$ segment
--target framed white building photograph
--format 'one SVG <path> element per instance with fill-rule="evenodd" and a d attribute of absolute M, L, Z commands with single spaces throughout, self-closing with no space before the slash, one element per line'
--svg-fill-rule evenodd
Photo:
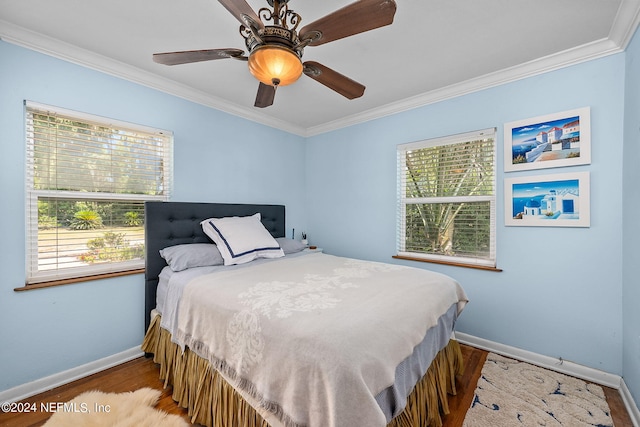
<path fill-rule="evenodd" d="M 554 174 L 539 176 L 531 176 L 512 178 L 505 178 L 505 225 L 510 226 L 568 227 L 590 227 L 590 203 L 589 199 L 590 179 L 589 172 L 572 173 Z"/>
<path fill-rule="evenodd" d="M 586 107 L 507 123 L 504 126 L 504 172 L 590 164 L 591 160 L 591 152 L 590 107 Z"/>

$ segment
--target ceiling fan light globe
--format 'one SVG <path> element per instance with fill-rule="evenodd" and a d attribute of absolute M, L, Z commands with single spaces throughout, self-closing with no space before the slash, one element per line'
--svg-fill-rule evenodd
<path fill-rule="evenodd" d="M 267 85 L 285 86 L 294 83 L 301 76 L 303 69 L 302 63 L 299 57 L 291 50 L 284 47 L 266 45 L 256 48 L 250 55 L 248 61 L 249 69 L 253 76 L 261 82 Z"/>

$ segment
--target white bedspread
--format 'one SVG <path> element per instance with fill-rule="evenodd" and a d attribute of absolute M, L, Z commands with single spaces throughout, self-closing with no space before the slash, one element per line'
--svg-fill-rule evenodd
<path fill-rule="evenodd" d="M 386 419 L 375 399 L 376 395 L 394 382 L 395 369 L 425 337 L 426 331 L 437 323 L 439 317 L 455 304 L 459 314 L 468 300 L 463 290 L 451 277 L 421 269 L 342 258 L 319 253 L 228 271 L 220 271 L 195 278 L 185 287 L 179 304 L 177 327 L 172 333 L 175 342 L 188 347 L 211 362 L 231 383 L 288 426 L 331 427 L 386 426 Z"/>

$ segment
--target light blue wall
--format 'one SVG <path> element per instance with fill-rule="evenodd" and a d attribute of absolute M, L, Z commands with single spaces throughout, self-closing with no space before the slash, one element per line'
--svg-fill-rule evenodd
<path fill-rule="evenodd" d="M 623 222 L 624 233 L 623 240 L 623 358 L 623 369 L 625 380 L 636 402 L 640 402 L 640 261 L 640 248 L 639 244 L 640 230 L 640 222 L 637 217 L 640 210 L 640 54 L 640 31 L 637 31 L 635 37 L 627 48 L 624 141 L 624 159 L 623 163 L 624 177 L 623 191 L 624 195 L 623 204 L 624 217 Z"/>
<path fill-rule="evenodd" d="M 498 267 L 505 270 L 501 273 L 408 261 L 402 263 L 445 273 L 457 279 L 467 291 L 471 301 L 460 318 L 457 329 L 475 336 L 549 356 L 558 357 L 616 374 L 622 374 L 622 166 L 625 55 L 618 54 L 354 126 L 309 138 L 306 152 L 309 239 L 329 253 L 394 263 L 396 228 L 396 144 L 492 127 L 498 128 L 498 192 L 497 229 Z M 503 123 L 585 106 L 591 106 L 592 138 L 592 165 L 560 169 L 508 173 L 513 176 L 583 171 L 591 172 L 591 228 L 552 228 L 504 227 L 504 218 L 502 141 Z"/>
<path fill-rule="evenodd" d="M 13 289 L 25 284 L 25 230 L 24 209 L 25 156 L 23 103 L 25 99 L 69 109 L 170 130 L 175 133 L 174 200 L 283 204 L 287 206 L 287 229 L 304 227 L 304 142 L 302 138 L 208 108 L 144 87 L 0 41 L 0 223 L 2 272 L 0 282 L 0 391 L 118 353 L 140 345 L 144 327 L 144 295 L 142 275 L 15 293 Z"/>
<path fill-rule="evenodd" d="M 558 170 L 543 170 L 538 173 L 591 171 L 591 227 L 587 229 L 504 227 L 502 179 L 506 176 L 534 175 L 538 172 L 502 173 L 502 151 L 498 150 L 498 266 L 505 271 L 498 273 L 421 263 L 403 263 L 444 272 L 461 281 L 472 300 L 458 322 L 458 331 L 622 375 L 637 400 L 640 394 L 640 316 L 636 306 L 640 296 L 637 238 L 640 227 L 633 214 L 640 209 L 638 193 L 640 145 L 638 118 L 640 114 L 640 38 L 637 34 L 627 52 L 306 139 L 292 135 L 0 41 L 0 227 L 3 273 L 0 278 L 0 391 L 138 346 L 143 336 L 143 276 L 134 276 L 18 293 L 12 290 L 24 284 L 24 140 L 22 103 L 25 99 L 175 131 L 175 187 L 173 200 L 287 204 L 287 228 L 306 229 L 312 244 L 319 244 L 329 253 L 390 262 L 395 251 L 396 223 L 396 144 L 496 126 L 501 144 L 504 122 L 586 106 L 592 107 L 592 165 Z"/>

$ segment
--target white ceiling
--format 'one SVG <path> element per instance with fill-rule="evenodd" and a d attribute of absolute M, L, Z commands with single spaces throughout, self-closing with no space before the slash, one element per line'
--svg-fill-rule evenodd
<path fill-rule="evenodd" d="M 640 0 L 397 0 L 397 11 L 392 25 L 316 47 L 306 47 L 303 59 L 317 61 L 365 85 L 367 89 L 360 99 L 348 100 L 303 75 L 295 84 L 278 89 L 273 106 L 263 109 L 253 107 L 258 83 L 250 74 L 244 62 L 228 59 L 167 67 L 154 63 L 150 57 L 157 52 L 218 48 L 245 48 L 237 20 L 216 0 L 0 0 L 0 37 L 4 40 L 140 83 L 265 124 L 304 136 L 316 134 L 587 60 L 622 51 L 633 35 L 640 19 Z M 302 16 L 302 26 L 348 4 L 353 0 L 291 0 L 288 6 Z M 256 10 L 267 5 L 266 0 L 246 0 Z"/>

